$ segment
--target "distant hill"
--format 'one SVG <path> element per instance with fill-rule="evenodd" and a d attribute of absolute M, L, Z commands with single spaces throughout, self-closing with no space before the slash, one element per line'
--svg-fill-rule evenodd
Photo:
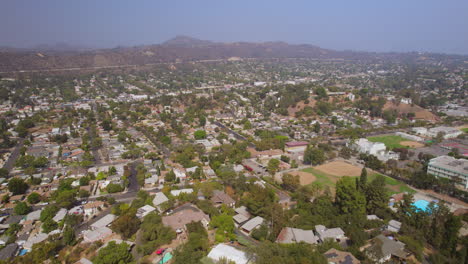
<path fill-rule="evenodd" d="M 415 115 L 414 119 L 419 120 L 424 120 L 434 122 L 439 121 L 439 119 L 436 115 L 425 109 L 417 105 L 413 105 L 402 103 L 397 104 L 391 101 L 387 101 L 383 107 L 383 110 L 396 110 L 401 116 L 401 114 L 405 114 L 414 113 Z"/>
<path fill-rule="evenodd" d="M 197 39 L 192 37 L 181 35 L 179 35 L 172 39 L 166 41 L 161 44 L 164 46 L 168 46 L 189 47 L 196 47 L 207 46 L 215 44 L 215 42 L 204 40 Z"/>
<path fill-rule="evenodd" d="M 347 60 L 372 61 L 384 60 L 401 61 L 416 61 L 422 57 L 424 62 L 430 62 L 432 57 L 424 53 L 424 56 L 417 53 L 378 53 L 330 50 L 307 44 L 295 45 L 282 42 L 275 42 L 253 43 L 246 42 L 220 43 L 197 39 L 185 36 L 178 36 L 161 44 L 133 47 L 124 47 L 96 50 L 80 49 L 71 45 L 60 45 L 54 47 L 44 46 L 38 47 L 34 50 L 11 49 L 13 48 L 0 49 L 0 72 L 26 71 L 73 68 L 86 68 L 131 65 L 142 65 L 158 63 L 168 63 L 189 61 L 227 59 L 232 57 L 247 58 L 301 58 Z M 458 58 L 461 56 L 454 56 L 442 55 L 449 60 Z"/>

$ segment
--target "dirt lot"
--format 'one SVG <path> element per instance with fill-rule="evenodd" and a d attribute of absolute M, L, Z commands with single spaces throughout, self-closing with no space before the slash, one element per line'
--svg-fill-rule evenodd
<path fill-rule="evenodd" d="M 398 144 L 402 144 L 400 145 L 405 146 L 412 148 L 417 148 L 424 147 L 424 144 L 418 142 L 412 141 L 402 141 Z"/>
<path fill-rule="evenodd" d="M 298 175 L 300 179 L 300 184 L 303 185 L 307 185 L 315 181 L 316 179 L 316 177 L 312 174 L 307 172 L 300 171 L 296 171 L 288 173 L 295 176 Z"/>
<path fill-rule="evenodd" d="M 362 168 L 350 164 L 342 161 L 334 161 L 318 166 L 314 167 L 314 169 L 319 170 L 325 173 L 336 176 L 360 176 Z"/>

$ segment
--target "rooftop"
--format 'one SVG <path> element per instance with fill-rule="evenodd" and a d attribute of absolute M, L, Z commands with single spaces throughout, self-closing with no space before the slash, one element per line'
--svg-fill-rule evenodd
<path fill-rule="evenodd" d="M 223 244 L 218 244 L 209 252 L 208 257 L 214 260 L 214 261 L 218 261 L 224 258 L 235 263 L 236 264 L 246 264 L 250 261 L 246 253 L 231 246 Z"/>
<path fill-rule="evenodd" d="M 310 244 L 316 244 L 319 242 L 319 238 L 315 236 L 312 230 L 306 230 L 288 227 L 284 227 L 281 231 L 277 238 L 276 242 L 281 243 L 286 243 L 284 244 L 303 242 Z"/>
<path fill-rule="evenodd" d="M 447 169 L 451 171 L 459 173 L 468 177 L 468 160 L 462 159 L 456 159 L 452 157 L 443 155 L 445 156 L 441 156 L 431 159 L 429 163 L 429 166 L 433 166 Z"/>

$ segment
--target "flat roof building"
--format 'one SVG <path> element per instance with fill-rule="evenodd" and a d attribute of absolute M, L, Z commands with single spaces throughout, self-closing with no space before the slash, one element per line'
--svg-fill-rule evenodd
<path fill-rule="evenodd" d="M 427 173 L 439 177 L 447 178 L 455 182 L 455 184 L 462 186 L 466 189 L 468 188 L 468 160 L 462 159 L 456 159 L 452 157 L 443 155 L 445 156 L 440 156 L 436 158 L 431 159 L 428 164 Z"/>

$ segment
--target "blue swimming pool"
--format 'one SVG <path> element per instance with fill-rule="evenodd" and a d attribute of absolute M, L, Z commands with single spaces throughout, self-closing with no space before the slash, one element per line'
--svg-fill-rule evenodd
<path fill-rule="evenodd" d="M 430 208 L 428 208 L 430 203 L 431 202 L 424 200 L 419 200 L 413 203 L 413 205 L 418 209 L 425 212 Z"/>

